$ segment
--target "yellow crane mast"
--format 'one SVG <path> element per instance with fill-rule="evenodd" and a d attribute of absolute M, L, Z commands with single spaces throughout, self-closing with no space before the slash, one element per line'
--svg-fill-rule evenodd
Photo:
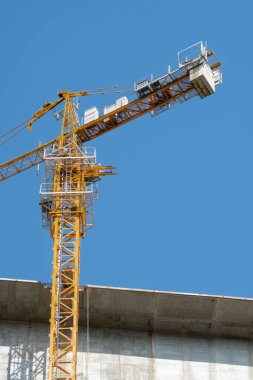
<path fill-rule="evenodd" d="M 65 139 L 66 134 L 76 130 L 79 126 L 75 108 L 71 100 L 71 94 L 64 94 L 65 102 L 61 135 L 58 144 L 55 144 L 47 150 L 44 157 L 45 161 L 47 182 L 41 192 L 42 197 L 41 202 L 43 210 L 44 222 L 49 225 L 54 244 L 53 251 L 52 296 L 51 305 L 50 332 L 50 350 L 49 379 L 75 379 L 77 354 L 78 314 L 79 286 L 80 251 L 80 239 L 85 236 L 86 215 L 89 210 L 89 196 L 93 193 L 92 186 L 101 176 L 112 174 L 112 168 L 108 166 L 101 166 L 96 163 L 94 155 L 84 153 L 81 146 L 82 144 L 75 133 L 71 134 L 71 138 Z"/>
<path fill-rule="evenodd" d="M 128 122 L 147 113 L 155 116 L 162 112 L 170 109 L 198 95 L 203 98 L 214 93 L 217 85 L 221 83 L 220 62 L 213 51 L 208 51 L 203 43 L 198 43 L 178 53 L 179 65 L 177 69 L 172 72 L 170 68 L 162 76 L 152 77 L 134 83 L 134 98 L 130 103 L 125 96 L 123 103 L 111 105 L 105 109 L 103 115 L 99 117 L 98 113 L 91 115 L 80 124 L 75 101 L 76 97 L 89 95 L 93 92 L 85 91 L 76 92 L 62 91 L 58 92 L 59 98 L 53 102 L 48 102 L 30 118 L 27 124 L 30 131 L 34 122 L 63 102 L 65 106 L 61 112 L 62 121 L 61 132 L 59 137 L 0 166 L 0 181 L 3 181 L 42 162 L 45 164 L 45 182 L 41 184 L 40 192 L 41 196 L 40 201 L 43 225 L 48 228 L 53 239 L 53 264 L 51 301 L 49 364 L 49 380 L 76 380 L 78 333 L 79 274 L 80 262 L 80 241 L 85 235 L 86 230 L 93 225 L 93 201 L 96 197 L 96 182 L 103 176 L 114 174 L 112 166 L 103 166 L 97 163 L 95 149 L 83 146 L 83 144 Z M 104 89 L 98 89 L 98 93 L 104 93 Z M 112 89 L 114 93 L 121 91 Z"/>

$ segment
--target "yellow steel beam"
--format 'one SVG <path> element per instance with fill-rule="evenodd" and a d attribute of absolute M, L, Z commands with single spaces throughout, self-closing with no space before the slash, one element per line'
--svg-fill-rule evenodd
<path fill-rule="evenodd" d="M 179 77 L 158 90 L 150 92 L 149 94 L 143 97 L 136 99 L 128 104 L 116 110 L 89 123 L 72 130 L 63 137 L 66 139 L 73 139 L 73 135 L 82 142 L 90 141 L 133 120 L 148 113 L 149 113 L 157 108 L 170 103 L 181 97 L 191 93 L 194 89 L 192 85 L 188 82 L 187 86 L 185 83 L 189 77 L 188 73 L 184 73 Z M 43 161 L 43 152 L 46 147 L 50 147 L 54 144 L 62 144 L 62 137 L 59 137 L 33 150 L 0 165 L 0 182 L 5 180 L 30 168 L 37 165 Z M 207 53 L 209 58 L 215 58 L 215 62 L 209 65 L 212 70 L 218 68 L 221 64 L 216 57 L 214 52 L 211 51 Z M 170 94 L 170 89 L 176 84 L 185 84 L 179 94 Z M 158 93 L 162 95 L 158 103 L 155 97 Z M 67 132 L 67 125 L 62 127 L 62 133 Z M 67 97 L 69 92 L 65 91 L 67 94 L 63 95 Z M 69 93 L 73 95 L 77 93 Z M 65 99 L 64 97 L 59 99 Z"/>

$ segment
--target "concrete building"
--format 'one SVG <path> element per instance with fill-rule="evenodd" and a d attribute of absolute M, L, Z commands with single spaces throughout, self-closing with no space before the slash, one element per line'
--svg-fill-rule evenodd
<path fill-rule="evenodd" d="M 253 380 L 253 300 L 249 299 L 215 296 L 101 287 L 87 286 L 80 289 L 80 321 L 78 367 L 78 380 Z M 38 282 L 3 279 L 0 282 L 0 380 L 47 380 L 47 369 L 49 321 L 50 288 Z"/>

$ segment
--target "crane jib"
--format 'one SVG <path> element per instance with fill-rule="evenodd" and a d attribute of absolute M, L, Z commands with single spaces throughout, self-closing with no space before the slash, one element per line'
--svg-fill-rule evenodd
<path fill-rule="evenodd" d="M 83 125 L 73 132 L 69 133 L 65 136 L 66 139 L 71 138 L 73 134 L 77 134 L 82 142 L 87 142 L 96 138 L 129 122 L 141 116 L 170 104 L 172 109 L 174 104 L 180 99 L 180 102 L 188 100 L 197 94 L 194 87 L 189 79 L 189 71 L 182 69 L 182 73 L 178 75 L 178 77 L 156 90 L 152 91 L 146 95 L 136 99 L 129 103 L 95 120 Z M 37 148 L 11 160 L 1 165 L 0 166 L 0 182 L 3 181 L 37 165 L 43 161 L 43 153 L 45 148 L 58 143 L 60 138 L 57 138 Z M 222 64 L 217 60 L 209 66 L 213 70 L 217 68 Z M 215 56 L 213 52 L 208 52 L 208 56 Z M 177 91 L 172 89 L 177 85 Z"/>

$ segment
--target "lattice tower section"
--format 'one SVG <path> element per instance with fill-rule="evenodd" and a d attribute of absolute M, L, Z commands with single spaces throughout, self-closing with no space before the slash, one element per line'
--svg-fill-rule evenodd
<path fill-rule="evenodd" d="M 50 347 L 49 380 L 76 380 L 78 330 L 79 277 L 80 260 L 80 238 L 84 237 L 86 229 L 90 228 L 93 224 L 92 218 L 93 214 L 93 199 L 97 197 L 96 183 L 103 175 L 112 174 L 112 167 L 97 165 L 95 149 L 89 148 L 83 149 L 72 141 L 59 148 L 55 146 L 44 153 L 46 182 L 41 184 L 40 192 L 41 196 L 42 222 L 45 227 L 49 228 L 54 242 L 53 253 L 52 293 L 51 302 L 50 335 Z"/>

